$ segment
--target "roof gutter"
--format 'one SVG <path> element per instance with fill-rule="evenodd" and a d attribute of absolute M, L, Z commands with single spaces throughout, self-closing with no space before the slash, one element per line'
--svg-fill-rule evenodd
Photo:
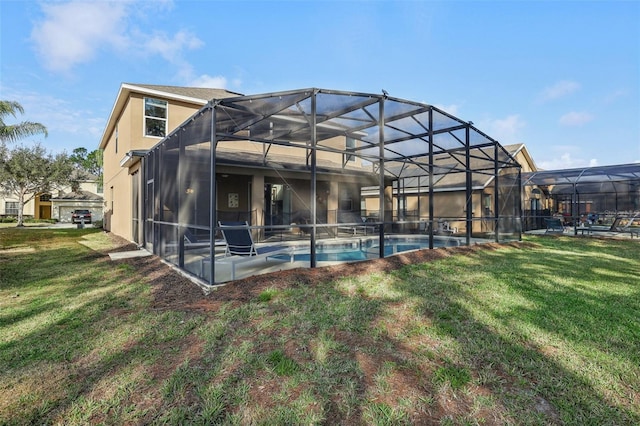
<path fill-rule="evenodd" d="M 147 150 L 133 150 L 128 152 L 127 152 L 123 158 L 120 162 L 120 167 L 125 167 L 129 168 L 135 164 L 140 161 L 140 159 L 146 156 L 149 151 Z"/>

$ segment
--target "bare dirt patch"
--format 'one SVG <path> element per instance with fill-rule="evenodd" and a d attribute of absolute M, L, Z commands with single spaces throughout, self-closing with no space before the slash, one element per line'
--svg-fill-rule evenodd
<path fill-rule="evenodd" d="M 394 271 L 406 265 L 427 262 L 460 254 L 470 254 L 480 250 L 495 250 L 501 247 L 521 247 L 535 246 L 535 244 L 523 242 L 514 242 L 505 244 L 489 243 L 480 245 L 420 250 L 400 254 L 385 258 L 316 268 L 300 268 L 275 272 L 234 281 L 216 288 L 207 295 L 196 285 L 170 268 L 156 256 L 126 259 L 117 261 L 132 265 L 151 285 L 154 297 L 153 308 L 164 309 L 193 310 L 203 312 L 217 309 L 221 303 L 230 302 L 241 303 L 256 299 L 265 289 L 282 289 L 302 285 L 312 285 L 319 282 L 374 273 Z M 138 246 L 115 235 L 108 234 L 114 245 L 110 252 L 136 250 Z"/>

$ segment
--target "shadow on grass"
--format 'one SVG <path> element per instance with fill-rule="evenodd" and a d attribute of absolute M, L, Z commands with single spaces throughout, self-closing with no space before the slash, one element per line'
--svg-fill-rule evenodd
<path fill-rule="evenodd" d="M 640 424 L 639 413 L 613 401 L 615 393 L 604 395 L 584 374 L 571 370 L 571 360 L 554 351 L 553 344 L 582 345 L 606 352 L 612 343 L 601 343 L 610 334 L 620 337 L 617 357 L 630 364 L 638 359 L 632 350 L 638 341 L 636 316 L 639 291 L 632 278 L 638 276 L 638 257 L 626 244 L 601 247 L 594 241 L 570 254 L 561 241 L 548 240 L 539 247 L 473 253 L 467 261 L 449 258 L 372 276 L 370 282 L 386 282 L 395 293 L 375 295 L 355 278 L 328 283 L 308 283 L 270 291 L 269 297 L 246 299 L 220 298 L 210 310 L 149 306 L 148 290 L 158 283 L 149 278 L 154 272 L 152 262 L 137 260 L 134 267 L 119 267 L 84 249 L 60 249 L 56 256 L 88 260 L 97 271 L 94 276 L 72 260 L 67 270 L 75 270 L 72 280 L 58 290 L 58 299 L 19 309 L 2 320 L 8 325 L 50 313 L 52 320 L 0 347 L 0 359 L 9 369 L 2 374 L 15 382 L 48 366 L 57 365 L 53 380 L 32 380 L 34 389 L 10 407 L 22 417 L 13 417 L 0 407 L 0 423 L 51 423 L 63 417 L 68 424 L 111 422 L 190 424 L 423 424 L 463 422 L 482 417 L 489 423 L 552 424 Z M 490 291 L 494 283 L 497 291 L 514 294 L 514 303 L 494 303 Z M 11 290 L 38 286 L 37 282 L 13 281 Z M 474 283 L 474 272 L 485 278 L 485 284 Z M 57 268 L 54 255 L 44 267 Z M 606 289 L 594 283 L 606 277 Z M 179 298 L 182 291 L 178 286 L 171 297 Z M 556 336 L 554 342 L 539 341 L 547 336 Z M 485 407 L 472 406 L 479 401 L 488 401 Z M 601 326 L 599 333 L 584 332 Z M 472 286 L 486 286 L 478 293 Z M 22 265 L 35 264 L 32 257 Z"/>
<path fill-rule="evenodd" d="M 539 240 L 543 247 L 537 249 L 479 252 L 472 256 L 468 270 L 447 260 L 434 266 L 429 264 L 407 269 L 398 273 L 397 288 L 421 300 L 424 313 L 441 332 L 457 342 L 465 362 L 477 378 L 486 366 L 490 366 L 507 381 L 490 387 L 494 395 L 518 420 L 527 418 L 533 423 L 600 424 L 640 424 L 640 412 L 632 407 L 638 402 L 640 352 L 638 346 L 640 335 L 640 262 L 637 247 L 623 242 L 591 240 L 572 245 L 558 241 Z M 481 285 L 465 274 L 477 273 L 484 277 Z M 432 285 L 435 277 L 443 277 L 447 285 Z"/>

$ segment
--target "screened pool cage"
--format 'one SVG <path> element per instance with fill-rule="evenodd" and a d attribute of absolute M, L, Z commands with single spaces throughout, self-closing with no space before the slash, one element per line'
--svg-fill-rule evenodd
<path fill-rule="evenodd" d="M 146 248 L 205 282 L 215 284 L 252 275 L 294 267 L 309 267 L 389 256 L 402 251 L 446 245 L 467 245 L 485 241 L 519 240 L 521 235 L 521 192 L 520 167 L 513 157 L 497 142 L 473 126 L 433 106 L 382 95 L 311 89 L 212 100 L 143 156 L 141 220 L 133 219 L 143 227 L 142 242 Z M 228 255 L 221 223 L 239 231 L 248 229 L 254 246 L 287 248 L 283 255 L 243 257 Z"/>
<path fill-rule="evenodd" d="M 523 192 L 523 226 L 525 231 L 545 228 L 545 219 L 553 217 L 561 218 L 565 226 L 574 228 L 587 224 L 597 229 L 614 231 L 627 225 L 640 222 L 640 163 L 531 172 L 522 174 Z"/>

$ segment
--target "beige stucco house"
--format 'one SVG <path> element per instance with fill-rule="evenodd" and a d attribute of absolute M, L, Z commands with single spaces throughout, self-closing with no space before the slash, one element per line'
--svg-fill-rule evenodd
<path fill-rule="evenodd" d="M 195 88 L 123 83 L 120 88 L 100 142 L 99 147 L 103 152 L 104 214 L 104 228 L 131 241 L 140 242 L 139 221 L 133 222 L 134 210 L 140 209 L 139 201 L 139 190 L 142 186 L 138 153 L 143 153 L 155 145 L 164 137 L 170 133 L 212 99 L 234 96 L 239 94 L 220 89 Z"/>
<path fill-rule="evenodd" d="M 53 219 L 63 223 L 71 221 L 71 212 L 76 209 L 90 209 L 93 221 L 102 220 L 103 208 L 102 186 L 96 176 L 90 176 L 75 181 L 73 187 L 69 186 L 50 192 L 38 194 L 25 203 L 23 210 L 24 216 L 36 219 Z M 18 199 L 13 195 L 0 189 L 0 217 L 7 216 L 17 216 L 19 205 Z"/>
<path fill-rule="evenodd" d="M 466 196 L 465 181 L 467 177 L 465 173 L 443 173 L 436 176 L 437 187 L 434 191 L 433 216 L 437 218 L 434 231 L 463 235 L 466 231 Z M 393 185 L 392 202 L 397 219 L 408 223 L 405 226 L 414 231 L 420 232 L 425 230 L 429 216 L 429 202 L 428 179 L 424 176 L 414 176 L 399 180 Z M 472 174 L 470 190 L 472 235 L 483 235 L 495 231 L 496 206 L 495 191 L 496 177 L 480 173 Z M 528 172 L 538 170 L 524 143 L 503 146 L 504 150 L 510 154 L 521 166 L 521 172 Z M 377 188 L 363 188 L 362 197 L 366 212 L 376 212 L 379 198 Z M 434 164 L 444 170 L 451 165 L 451 157 L 442 155 L 434 157 Z M 498 168 L 498 179 L 515 179 L 517 176 L 512 168 Z M 471 151 L 470 165 L 473 169 L 476 161 L 481 161 L 482 156 L 480 148 Z M 500 227 L 508 228 L 516 225 L 501 222 Z M 508 212 L 507 216 L 520 216 L 518 211 Z M 518 203 L 508 203 L 507 205 L 518 208 Z M 509 193 L 502 193 L 501 197 L 509 197 Z M 524 189 L 530 192 L 534 187 Z"/>

